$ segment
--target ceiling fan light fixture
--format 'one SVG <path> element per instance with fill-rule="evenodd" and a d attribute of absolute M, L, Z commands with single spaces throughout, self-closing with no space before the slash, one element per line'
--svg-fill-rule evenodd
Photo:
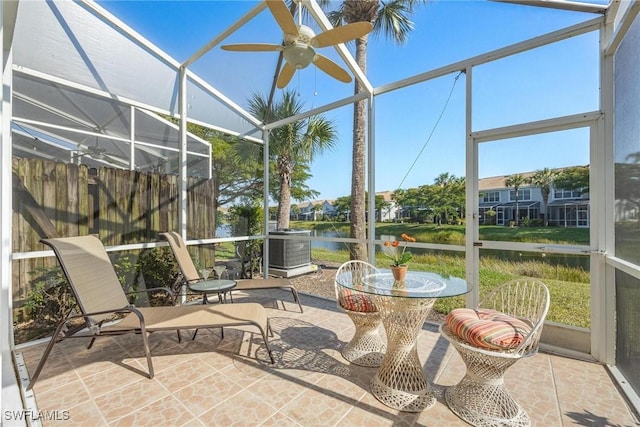
<path fill-rule="evenodd" d="M 296 41 L 285 48 L 283 53 L 285 61 L 292 66 L 297 69 L 302 69 L 307 67 L 311 63 L 312 63 L 315 57 L 315 50 L 305 43 Z"/>
<path fill-rule="evenodd" d="M 366 21 L 351 23 L 328 29 L 316 35 L 310 27 L 301 24 L 302 16 L 298 14 L 299 25 L 295 23 L 294 16 L 284 0 L 263 0 L 267 6 L 284 35 L 284 42 L 280 44 L 245 43 L 220 46 L 224 50 L 244 52 L 261 52 L 274 51 L 281 52 L 286 62 L 279 71 L 275 86 L 283 89 L 290 81 L 296 71 L 307 67 L 312 63 L 325 73 L 341 82 L 350 83 L 352 78 L 346 70 L 338 64 L 314 50 L 338 45 L 364 36 L 373 30 L 372 24 Z M 299 2 L 306 0 L 293 0 Z"/>

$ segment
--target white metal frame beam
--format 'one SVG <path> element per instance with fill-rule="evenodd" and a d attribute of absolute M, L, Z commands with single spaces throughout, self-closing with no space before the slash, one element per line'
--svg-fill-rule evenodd
<path fill-rule="evenodd" d="M 261 122 L 255 117 L 249 113 L 207 82 L 194 73 L 187 69 L 185 69 L 188 78 L 198 85 L 204 90 L 209 93 L 231 109 L 236 112 L 252 124 L 260 128 Z"/>
<path fill-rule="evenodd" d="M 13 211 L 12 146 L 11 127 L 12 105 L 12 41 L 18 5 L 18 1 L 3 1 L 0 5 L 0 44 L 3 48 L 0 72 L 1 87 L 0 104 L 0 315 L 2 319 L 0 323 L 0 381 L 1 385 L 0 398 L 0 411 L 3 415 L 10 411 L 18 414 L 23 408 L 22 394 L 21 389 L 18 385 L 17 374 L 13 356 L 14 343 L 13 326 L 12 261 L 12 225 Z"/>
<path fill-rule="evenodd" d="M 266 2 L 261 1 L 245 15 L 236 21 L 227 29 L 206 44 L 190 57 L 182 63 L 182 67 L 188 68 L 193 63 L 207 53 L 213 48 L 240 28 L 256 16 L 267 7 Z"/>
<path fill-rule="evenodd" d="M 605 17 L 599 17 L 587 21 L 508 46 L 432 70 L 388 84 L 377 87 L 374 90 L 375 95 L 381 94 L 418 83 L 460 71 L 464 71 L 470 66 L 475 66 L 501 59 L 536 48 L 566 39 L 588 33 L 599 29 Z"/>
<path fill-rule="evenodd" d="M 333 46 L 364 89 L 369 94 L 373 93 L 373 88 L 371 84 L 364 73 L 359 67 L 356 61 L 343 43 Z M 305 6 L 323 31 L 326 31 L 333 28 L 326 16 L 315 0 L 300 0 L 301 4 Z"/>
<path fill-rule="evenodd" d="M 550 8 L 570 11 L 600 14 L 604 14 L 608 11 L 608 6 L 604 5 L 589 3 L 569 1 L 567 0 L 493 0 L 491 1 L 506 3 L 511 3 L 519 5 L 525 5 L 529 6 Z"/>
<path fill-rule="evenodd" d="M 102 19 L 106 23 L 126 36 L 144 49 L 175 69 L 176 73 L 180 68 L 181 64 L 172 57 L 142 36 L 136 31 L 119 19 L 100 6 L 95 2 L 91 0 L 77 0 L 79 4 L 80 4 Z"/>
<path fill-rule="evenodd" d="M 607 44 L 605 48 L 605 55 L 613 55 L 619 46 L 622 40 L 640 11 L 640 2 L 634 0 L 623 12 L 623 14 L 617 27 L 607 38 Z M 612 16 L 612 23 L 614 22 Z"/>

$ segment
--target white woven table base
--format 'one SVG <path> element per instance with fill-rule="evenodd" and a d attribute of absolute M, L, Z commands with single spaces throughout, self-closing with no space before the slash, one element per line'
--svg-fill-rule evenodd
<path fill-rule="evenodd" d="M 519 359 L 514 358 L 494 357 L 469 350 L 453 343 L 467 367 L 467 372 L 464 378 L 456 385 L 447 389 L 445 393 L 445 397 L 447 404 L 452 411 L 462 419 L 475 426 L 503 426 L 524 427 L 532 425 L 530 419 L 524 410 L 512 397 L 503 383 L 504 372 Z"/>
<path fill-rule="evenodd" d="M 350 342 L 346 344 L 341 353 L 345 359 L 359 366 L 374 367 L 380 366 L 386 350 L 386 345 L 383 341 L 380 335 L 381 317 L 380 312 L 357 312 L 348 310 L 344 310 L 352 320 L 355 326 L 355 332 L 353 337 Z"/>
<path fill-rule="evenodd" d="M 382 320 L 387 334 L 388 348 L 381 365 L 371 383 L 371 392 L 379 401 L 392 408 L 409 412 L 418 412 L 431 407 L 436 403 L 436 399 L 428 383 L 426 376 L 419 359 L 416 346 L 418 335 L 435 300 L 431 299 L 405 298 L 376 296 L 376 305 L 382 314 Z"/>

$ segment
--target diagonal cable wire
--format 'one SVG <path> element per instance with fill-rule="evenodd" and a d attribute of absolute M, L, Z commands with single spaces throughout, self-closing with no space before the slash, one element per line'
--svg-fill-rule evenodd
<path fill-rule="evenodd" d="M 397 187 L 399 189 L 402 185 L 416 164 L 432 137 L 448 106 L 450 100 L 454 91 L 456 84 L 460 76 L 465 71 L 460 71 L 455 78 L 451 89 L 447 99 L 445 102 L 441 112 L 432 129 L 427 139 L 413 162 L 407 171 L 400 183 Z"/>

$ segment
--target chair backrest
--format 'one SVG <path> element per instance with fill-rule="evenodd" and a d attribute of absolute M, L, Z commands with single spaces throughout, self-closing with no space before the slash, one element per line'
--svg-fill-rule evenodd
<path fill-rule="evenodd" d="M 53 249 L 82 313 L 89 313 L 126 307 L 129 303 L 109 257 L 101 241 L 94 235 L 72 237 L 44 239 L 40 241 Z M 97 322 L 109 318 L 111 314 L 93 316 L 86 323 Z"/>
<path fill-rule="evenodd" d="M 180 234 L 176 232 L 164 232 L 159 234 L 163 239 L 167 240 L 177 262 L 181 273 L 185 280 L 189 282 L 194 282 L 202 280 L 188 251 L 185 243 Z"/>
<path fill-rule="evenodd" d="M 517 318 L 525 320 L 531 324 L 532 328 L 531 332 L 527 335 L 522 343 L 514 352 L 522 354 L 536 352 L 550 303 L 550 296 L 548 288 L 541 280 L 527 279 L 516 279 L 505 283 L 492 290 L 489 294 L 484 297 L 477 308 L 493 309 Z"/>
<path fill-rule="evenodd" d="M 379 270 L 374 266 L 368 262 L 357 260 L 354 260 L 343 263 L 337 270 L 334 283 L 336 298 L 339 301 L 345 289 L 337 283 L 339 279 L 341 283 L 349 283 L 357 285 L 363 281 L 364 277 L 373 274 L 379 273 Z"/>

